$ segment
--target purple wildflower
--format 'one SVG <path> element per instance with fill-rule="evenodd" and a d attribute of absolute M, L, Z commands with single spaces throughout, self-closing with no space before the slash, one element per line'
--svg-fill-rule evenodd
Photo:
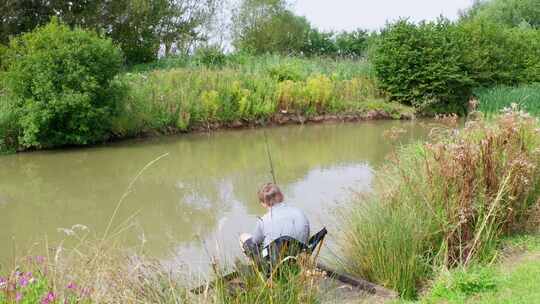
<path fill-rule="evenodd" d="M 7 285 L 8 282 L 6 278 L 2 277 L 0 277 L 0 289 L 4 289 Z"/>
<path fill-rule="evenodd" d="M 16 303 L 20 302 L 21 301 L 23 297 L 21 293 L 19 292 L 17 292 L 16 295 L 15 299 Z"/>
<path fill-rule="evenodd" d="M 56 299 L 56 296 L 53 291 L 49 292 L 42 298 L 41 303 L 42 304 L 49 304 L 53 303 Z"/>
<path fill-rule="evenodd" d="M 22 276 L 19 281 L 19 285 L 22 287 L 26 287 L 29 283 L 29 278 L 25 276 Z"/>
<path fill-rule="evenodd" d="M 44 263 L 45 261 L 45 257 L 43 256 L 36 256 L 35 258 L 37 263 L 40 264 Z"/>
<path fill-rule="evenodd" d="M 70 282 L 67 286 L 68 289 L 72 290 L 76 290 L 78 288 L 76 284 L 74 282 Z"/>

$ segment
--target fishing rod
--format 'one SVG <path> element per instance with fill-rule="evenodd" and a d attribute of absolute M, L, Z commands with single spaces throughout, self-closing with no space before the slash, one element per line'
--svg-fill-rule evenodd
<path fill-rule="evenodd" d="M 270 169 L 270 171 L 273 181 L 274 184 L 277 184 L 273 162 L 270 151 L 269 142 L 268 144 L 268 139 L 267 135 L 266 130 L 263 130 L 267 155 Z"/>

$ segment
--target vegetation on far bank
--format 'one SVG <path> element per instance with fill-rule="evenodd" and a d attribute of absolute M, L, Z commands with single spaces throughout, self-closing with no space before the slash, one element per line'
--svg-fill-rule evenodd
<path fill-rule="evenodd" d="M 479 87 L 488 89 L 500 86 L 524 86 L 535 92 L 534 82 L 540 82 L 540 33 L 532 16 L 520 5 L 515 11 L 523 20 L 518 25 L 501 21 L 493 15 L 492 5 L 472 6 L 456 23 L 443 19 L 418 23 L 402 20 L 389 24 L 379 32 L 358 31 L 337 33 L 316 30 L 302 17 L 295 15 L 285 0 L 242 0 L 232 15 L 232 41 L 236 51 L 225 55 L 219 45 L 204 42 L 204 32 L 196 25 L 217 24 L 208 14 L 219 8 L 216 1 L 210 0 L 183 11 L 177 2 L 165 0 L 135 9 L 123 2 L 113 9 L 105 5 L 88 24 L 79 24 L 78 14 L 86 15 L 97 1 L 90 1 L 73 11 L 59 4 L 45 3 L 39 19 L 28 25 L 32 30 L 14 25 L 1 38 L 10 45 L 0 47 L 0 150 L 25 150 L 89 144 L 144 134 L 167 133 L 227 126 L 262 125 L 274 121 L 304 122 L 309 117 L 339 116 L 399 118 L 412 115 L 409 107 L 422 114 L 451 113 L 466 114 L 471 110 L 469 101 Z M 140 23 L 133 26 L 149 29 L 135 38 L 120 25 L 108 26 L 108 19 L 129 10 L 128 19 L 140 13 Z M 172 30 L 179 15 L 192 16 L 195 20 L 179 32 Z M 178 49 L 176 55 L 157 60 L 157 48 L 161 43 L 169 54 L 174 44 Z M 13 17 L 26 16 L 24 11 L 15 7 L 6 9 Z M 43 21 L 55 10 L 57 15 L 48 25 Z M 523 6 L 534 11 L 536 4 L 527 2 Z M 523 101 L 532 105 L 537 102 L 534 96 Z M 480 109 L 496 109 L 497 105 L 484 106 L 485 98 Z M 185 37 L 184 29 L 192 31 Z M 183 42 L 189 36 L 192 43 Z"/>
<path fill-rule="evenodd" d="M 496 115 L 505 108 L 510 108 L 514 104 L 520 109 L 533 115 L 540 116 L 540 84 L 532 84 L 515 87 L 509 86 L 498 86 L 491 88 L 483 88 L 475 90 L 474 94 L 478 99 L 478 110 L 484 113 L 488 116 L 492 116 Z"/>

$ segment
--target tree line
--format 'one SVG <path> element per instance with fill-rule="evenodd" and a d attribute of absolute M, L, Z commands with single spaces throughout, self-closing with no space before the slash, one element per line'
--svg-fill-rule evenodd
<path fill-rule="evenodd" d="M 369 33 L 363 30 L 348 32 L 325 32 L 313 27 L 305 18 L 295 14 L 286 0 L 242 0 L 233 8 L 231 20 L 218 20 L 225 9 L 224 2 L 217 0 L 98 0 L 67 1 L 59 0 L 5 0 L 0 6 L 2 11 L 0 31 L 0 43 L 7 44 L 10 38 L 33 30 L 48 23 L 53 15 L 70 27 L 78 27 L 93 30 L 113 40 L 123 51 L 127 64 L 146 63 L 157 59 L 160 48 L 165 55 L 192 53 L 195 48 L 202 46 L 211 46 L 223 50 L 224 45 L 214 45 L 210 42 L 211 34 L 207 29 L 213 27 L 220 31 L 229 33 L 228 38 L 237 51 L 256 54 L 269 53 L 278 53 L 290 55 L 307 55 L 360 57 L 364 52 Z"/>
<path fill-rule="evenodd" d="M 149 62 L 157 58 L 158 51 L 162 45 L 166 54 L 172 53 L 173 49 L 179 52 L 186 52 L 195 44 L 209 40 L 204 30 L 204 26 L 213 21 L 213 17 L 220 6 L 220 1 L 216 0 L 90 0 L 73 1 L 53 0 L 4 0 L 0 7 L 3 13 L 1 16 L 0 43 L 8 44 L 9 39 L 22 33 L 29 32 L 40 26 L 47 24 L 54 15 L 70 27 L 78 27 L 93 30 L 111 39 L 122 48 L 127 64 Z"/>

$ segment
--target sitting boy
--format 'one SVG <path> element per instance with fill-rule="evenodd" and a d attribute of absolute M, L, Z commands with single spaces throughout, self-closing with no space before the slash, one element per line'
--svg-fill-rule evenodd
<path fill-rule="evenodd" d="M 266 183 L 258 192 L 258 197 L 261 204 L 268 211 L 263 217 L 258 219 L 255 229 L 253 234 L 243 233 L 240 237 L 240 244 L 246 255 L 252 258 L 266 257 L 263 251 L 273 242 L 281 238 L 292 239 L 297 241 L 306 247 L 310 233 L 310 227 L 308 219 L 300 209 L 290 206 L 284 202 L 284 197 L 278 186 L 272 183 Z"/>

